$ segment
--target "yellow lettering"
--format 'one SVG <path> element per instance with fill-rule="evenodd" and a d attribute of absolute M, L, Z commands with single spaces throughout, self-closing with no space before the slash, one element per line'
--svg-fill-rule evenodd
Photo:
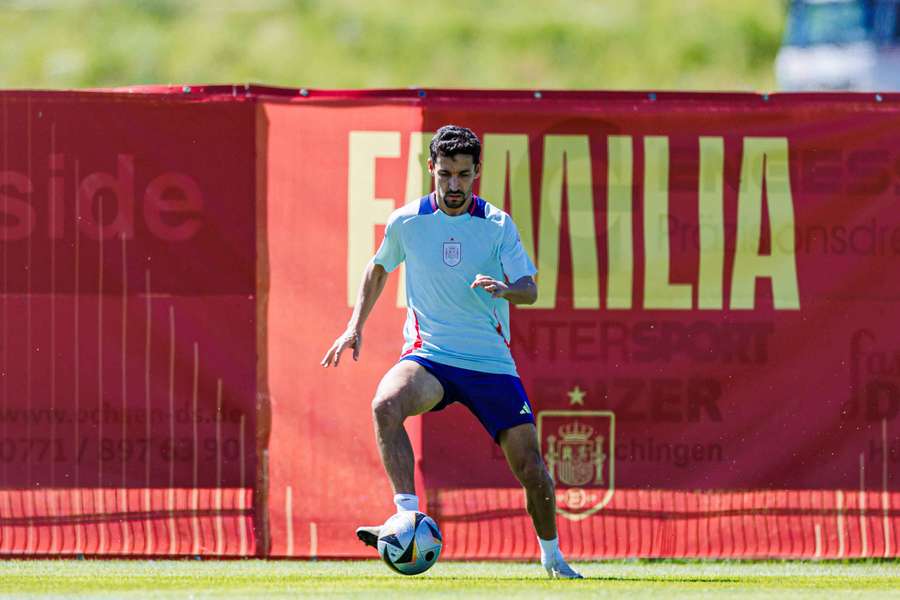
<path fill-rule="evenodd" d="M 375 249 L 375 226 L 381 224 L 385 224 L 396 204 L 394 199 L 375 198 L 376 158 L 396 158 L 400 156 L 400 133 L 396 131 L 375 132 L 365 131 L 351 131 L 349 135 L 348 226 L 347 301 L 350 307 L 355 305 L 357 291 L 363 272 Z"/>
<path fill-rule="evenodd" d="M 415 202 L 431 191 L 431 177 L 427 168 L 427 160 L 429 156 L 429 147 L 433 132 L 412 132 L 410 136 L 405 199 L 406 203 Z M 396 302 L 397 308 L 407 308 L 405 262 L 398 267 L 398 284 Z"/>
<path fill-rule="evenodd" d="M 565 180 L 568 202 L 568 218 L 572 260 L 574 308 L 579 309 L 599 308 L 599 289 L 596 241 L 594 222 L 591 167 L 588 137 L 575 135 L 550 135 L 545 137 L 544 148 L 537 264 L 540 290 L 537 302 L 527 308 L 555 308 L 557 290 L 563 183 Z"/>
<path fill-rule="evenodd" d="M 645 256 L 644 307 L 648 309 L 690 309 L 692 305 L 692 286 L 688 284 L 671 284 L 670 279 L 670 249 L 668 195 L 669 161 L 668 138 L 659 136 L 647 136 L 644 141 L 645 156 L 644 189 L 644 240 Z"/>
<path fill-rule="evenodd" d="M 531 258 L 534 259 L 534 218 L 531 207 L 531 162 L 528 157 L 528 135 L 485 133 L 484 138 L 484 162 L 481 178 L 481 195 L 489 202 L 501 207 L 506 196 L 506 178 L 509 173 L 509 213 L 519 230 L 519 235 L 522 239 L 522 246 Z"/>
<path fill-rule="evenodd" d="M 698 285 L 698 308 L 703 309 L 723 309 L 724 232 L 723 193 L 724 148 L 723 137 L 700 137 L 699 207 L 700 247 Z"/>
<path fill-rule="evenodd" d="M 800 309 L 795 247 L 794 216 L 788 161 L 788 138 L 746 137 L 744 141 L 738 204 L 738 223 L 735 259 L 731 291 L 731 309 L 754 309 L 756 280 L 763 277 L 770 277 L 773 295 L 773 304 L 776 309 Z M 759 253 L 762 225 L 762 189 L 766 187 L 771 245 L 771 252 L 765 256 Z"/>
<path fill-rule="evenodd" d="M 633 272 L 632 195 L 633 162 L 632 155 L 632 136 L 608 136 L 608 179 L 607 183 L 608 197 L 607 220 L 608 269 L 607 304 L 609 309 L 630 309 L 632 305 Z"/>
<path fill-rule="evenodd" d="M 529 257 L 535 259 L 534 246 L 534 231 L 532 215 L 532 206 L 528 136 L 523 134 L 486 134 L 484 136 L 483 168 L 480 185 L 480 195 L 493 204 L 502 208 L 506 192 L 507 174 L 509 182 L 510 214 L 519 231 L 522 245 Z"/>

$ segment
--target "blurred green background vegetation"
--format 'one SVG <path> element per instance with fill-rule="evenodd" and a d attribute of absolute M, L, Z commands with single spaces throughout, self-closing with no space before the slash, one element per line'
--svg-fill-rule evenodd
<path fill-rule="evenodd" d="M 0 0 L 0 85 L 5 88 L 71 88 L 163 83 L 259 83 L 282 86 L 327 88 L 428 87 L 598 89 L 770 90 L 775 88 L 773 61 L 781 40 L 786 11 L 786 0 L 416 0 L 197 0 Z"/>

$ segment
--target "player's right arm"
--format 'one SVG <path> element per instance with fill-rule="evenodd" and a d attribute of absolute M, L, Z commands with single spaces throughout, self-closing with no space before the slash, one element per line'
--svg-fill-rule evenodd
<path fill-rule="evenodd" d="M 406 259 L 397 220 L 402 211 L 395 211 L 388 220 L 383 241 L 376 254 L 369 262 L 365 270 L 352 316 L 344 333 L 337 338 L 321 362 L 323 367 L 338 366 L 342 352 L 349 348 L 353 348 L 353 359 L 358 360 L 362 343 L 362 329 L 369 315 L 384 287 L 389 273 Z"/>
<path fill-rule="evenodd" d="M 389 274 L 381 264 L 376 264 L 373 259 L 368 264 L 363 276 L 357 296 L 355 308 L 345 331 L 334 342 L 322 360 L 321 365 L 326 368 L 331 365 L 337 367 L 342 353 L 349 348 L 353 349 L 353 359 L 358 360 L 362 344 L 362 332 L 365 322 L 382 291 Z"/>

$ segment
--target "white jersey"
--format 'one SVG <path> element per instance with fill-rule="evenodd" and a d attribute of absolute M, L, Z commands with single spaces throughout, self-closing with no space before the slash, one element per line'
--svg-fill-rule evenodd
<path fill-rule="evenodd" d="M 517 229 L 509 215 L 475 195 L 467 212 L 458 216 L 451 216 L 440 210 L 432 194 L 394 211 L 388 221 L 384 239 L 373 261 L 390 272 L 405 260 L 408 312 L 404 330 L 405 343 L 402 356 L 413 355 L 451 366 L 484 372 L 518 375 L 510 350 L 509 304 L 507 300 L 494 298 L 483 289 L 469 287 L 478 273 L 513 283 L 522 277 L 536 275 L 536 268 L 522 247 Z"/>

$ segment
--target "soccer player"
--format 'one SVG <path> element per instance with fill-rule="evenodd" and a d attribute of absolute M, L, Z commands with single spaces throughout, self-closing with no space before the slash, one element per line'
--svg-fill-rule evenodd
<path fill-rule="evenodd" d="M 542 564 L 552 578 L 582 578 L 565 562 L 558 543 L 554 484 L 541 456 L 531 405 L 519 378 L 510 350 L 509 304 L 531 304 L 537 299 L 536 270 L 521 244 L 517 230 L 509 215 L 472 193 L 480 171 L 481 142 L 470 129 L 449 125 L 440 128 L 431 142 L 428 166 L 436 191 L 391 213 L 383 242 L 366 269 L 350 321 L 320 363 L 337 367 L 342 353 L 351 348 L 354 361 L 359 359 L 364 325 L 391 272 L 405 260 L 408 310 L 404 329 L 405 345 L 399 361 L 383 376 L 372 403 L 375 435 L 383 463 L 395 493 L 394 502 L 398 510 L 419 510 L 414 487 L 414 455 L 403 423 L 407 417 L 441 409 L 457 401 L 468 407 L 503 451 L 511 470 L 526 491 L 527 505 L 540 544 Z M 378 527 L 360 527 L 356 534 L 364 543 L 377 548 Z"/>

